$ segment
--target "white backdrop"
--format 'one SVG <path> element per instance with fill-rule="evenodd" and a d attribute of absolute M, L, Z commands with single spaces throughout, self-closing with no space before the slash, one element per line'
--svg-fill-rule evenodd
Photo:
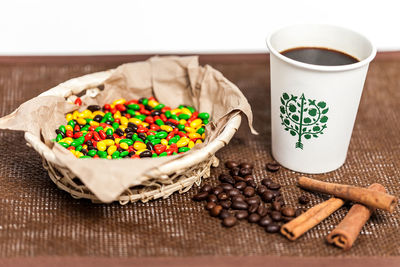
<path fill-rule="evenodd" d="M 62 1 L 46 0 L 40 1 L 0 0 L 0 30 L 1 34 L 0 55 L 21 55 L 58 54 L 62 55 L 81 54 L 169 53 L 234 52 L 266 52 L 265 37 L 274 29 L 288 24 L 299 23 L 324 23 L 342 25 L 361 32 L 368 36 L 380 50 L 400 50 L 400 8 L 396 1 L 315 0 L 293 1 L 285 0 L 265 1 L 201 0 L 195 1 L 157 0 L 131 1 L 76 0 Z"/>

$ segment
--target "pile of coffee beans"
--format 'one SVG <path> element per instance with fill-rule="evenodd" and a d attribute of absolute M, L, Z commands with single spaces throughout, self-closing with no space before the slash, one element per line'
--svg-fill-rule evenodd
<path fill-rule="evenodd" d="M 264 178 L 258 186 L 253 177 L 253 164 L 245 162 L 241 163 L 231 160 L 224 163 L 230 173 L 223 173 L 219 175 L 219 184 L 214 187 L 208 184 L 203 185 L 200 190 L 192 199 L 196 201 L 206 201 L 205 209 L 208 210 L 211 216 L 221 218 L 223 227 L 231 227 L 237 224 L 239 220 L 246 220 L 250 223 L 256 223 L 262 227 L 264 227 L 266 232 L 271 233 L 279 232 L 281 225 L 291 220 L 302 213 L 303 209 L 296 209 L 288 205 L 286 205 L 280 191 L 281 185 L 269 178 Z M 278 163 L 268 163 L 265 168 L 271 172 L 277 172 L 280 168 Z M 307 196 L 304 196 L 300 201 L 304 202 Z"/>

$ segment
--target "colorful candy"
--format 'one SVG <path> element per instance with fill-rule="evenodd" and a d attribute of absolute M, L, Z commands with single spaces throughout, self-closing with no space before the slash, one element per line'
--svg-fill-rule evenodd
<path fill-rule="evenodd" d="M 67 149 L 78 158 L 102 158 L 109 159 L 130 158 L 161 157 L 183 153 L 188 151 L 198 144 L 202 143 L 205 138 L 205 126 L 209 121 L 210 115 L 205 112 L 199 113 L 193 107 L 181 105 L 177 108 L 173 109 L 159 102 L 153 97 L 128 100 L 120 98 L 110 104 L 106 104 L 102 107 L 98 105 L 90 105 L 83 112 L 76 111 L 66 114 L 67 124 L 55 129 L 56 137 L 53 141 Z M 77 98 L 75 103 L 78 107 L 82 105 L 81 99 Z"/>

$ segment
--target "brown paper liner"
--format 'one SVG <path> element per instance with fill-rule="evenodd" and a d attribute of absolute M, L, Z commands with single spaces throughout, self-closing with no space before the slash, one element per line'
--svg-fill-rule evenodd
<path fill-rule="evenodd" d="M 362 228 L 368 220 L 374 211 L 374 208 L 370 208 L 360 204 L 354 204 L 345 217 L 339 224 L 326 238 L 328 243 L 333 244 L 337 246 L 346 250 L 350 249 L 357 238 Z M 368 189 L 377 191 L 382 192 L 386 191 L 382 185 L 375 183 L 368 187 Z"/>
<path fill-rule="evenodd" d="M 369 207 L 381 209 L 391 212 L 393 212 L 397 204 L 398 200 L 395 196 L 390 195 L 384 192 L 358 187 L 333 183 L 324 182 L 317 180 L 305 177 L 300 177 L 298 181 L 300 187 L 310 190 L 332 195 L 344 199 L 363 204 Z"/>
<path fill-rule="evenodd" d="M 295 240 L 309 230 L 318 224 L 338 209 L 344 204 L 343 200 L 336 198 L 332 198 L 311 208 L 307 211 L 291 221 L 285 224 L 281 228 L 281 233 L 285 236 L 290 240 Z"/>

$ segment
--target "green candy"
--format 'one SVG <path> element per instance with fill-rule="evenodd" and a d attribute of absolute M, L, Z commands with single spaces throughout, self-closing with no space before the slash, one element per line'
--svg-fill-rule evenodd
<path fill-rule="evenodd" d="M 111 120 L 109 119 L 113 118 L 113 114 L 111 112 L 107 112 L 104 116 L 103 118 L 107 119 L 105 120 Z"/>
<path fill-rule="evenodd" d="M 200 127 L 196 132 L 200 134 L 201 135 L 205 132 L 205 128 L 204 127 Z"/>
<path fill-rule="evenodd" d="M 181 119 L 188 120 L 190 117 L 190 115 L 182 113 L 179 115 L 179 119 Z"/>
<path fill-rule="evenodd" d="M 178 108 L 181 109 L 185 107 L 184 105 L 179 105 Z"/>
<path fill-rule="evenodd" d="M 171 115 L 171 119 L 173 119 L 179 121 L 179 117 L 176 115 Z"/>
<path fill-rule="evenodd" d="M 172 115 L 170 110 L 168 110 L 165 112 L 165 116 L 168 118 L 171 118 Z"/>
<path fill-rule="evenodd" d="M 90 156 L 84 156 L 86 155 L 79 157 L 80 159 L 91 158 Z"/>
<path fill-rule="evenodd" d="M 152 158 L 155 158 L 159 156 L 155 153 L 153 153 L 152 156 Z"/>
<path fill-rule="evenodd" d="M 113 130 L 110 128 L 109 127 L 106 131 L 106 135 L 112 135 L 113 134 Z"/>
<path fill-rule="evenodd" d="M 85 119 L 88 124 L 92 121 L 94 120 L 90 118 L 87 118 Z"/>
<path fill-rule="evenodd" d="M 157 105 L 152 109 L 159 110 L 160 110 L 166 106 L 163 104 L 159 104 Z"/>
<path fill-rule="evenodd" d="M 70 120 L 70 122 L 69 120 L 67 124 L 71 126 L 73 129 L 75 125 L 76 124 L 74 120 Z"/>
<path fill-rule="evenodd" d="M 173 152 L 172 155 L 177 155 L 178 153 L 177 152 Z"/>
<path fill-rule="evenodd" d="M 128 151 L 124 151 L 120 153 L 120 157 L 124 158 L 125 157 L 129 155 L 129 152 Z"/>
<path fill-rule="evenodd" d="M 112 126 L 115 131 L 119 126 L 119 124 L 115 122 L 111 124 L 113 125 Z"/>
<path fill-rule="evenodd" d="M 181 131 L 185 129 L 185 125 L 183 124 L 178 124 L 177 126 L 180 131 L 181 129 Z"/>
<path fill-rule="evenodd" d="M 160 144 L 161 143 L 161 139 L 156 139 L 158 138 L 154 139 L 150 141 L 153 145 Z"/>
<path fill-rule="evenodd" d="M 89 150 L 87 154 L 88 155 L 92 157 L 96 155 L 97 151 L 95 150 Z"/>
<path fill-rule="evenodd" d="M 135 132 L 131 139 L 135 142 L 138 138 L 137 132 L 136 134 Z M 139 137 L 139 139 L 140 139 L 140 138 Z"/>
<path fill-rule="evenodd" d="M 66 133 L 66 129 L 64 125 L 61 125 L 59 128 L 59 130 L 65 134 Z"/>
<path fill-rule="evenodd" d="M 81 151 L 83 149 L 82 145 L 80 145 L 76 147 L 75 150 L 77 151 Z"/>
<path fill-rule="evenodd" d="M 108 155 L 106 151 L 99 151 L 101 150 L 97 151 L 97 155 L 101 158 L 107 158 L 107 154 Z"/>
<path fill-rule="evenodd" d="M 55 140 L 57 142 L 58 142 L 63 139 L 61 134 L 58 134 Z"/>
<path fill-rule="evenodd" d="M 103 130 L 105 129 L 101 126 L 99 126 L 95 128 L 95 131 L 98 132 L 101 130 Z"/>
<path fill-rule="evenodd" d="M 78 144 L 81 145 L 85 142 L 85 138 L 82 136 L 78 138 L 74 141 L 76 142 L 80 143 Z"/>
<path fill-rule="evenodd" d="M 186 106 L 186 108 L 190 110 L 191 113 L 194 113 L 196 110 L 191 106 Z"/>
<path fill-rule="evenodd" d="M 198 119 L 199 118 L 203 120 L 208 120 L 210 116 L 209 113 L 205 112 L 201 113 L 199 113 L 198 115 Z"/>
<path fill-rule="evenodd" d="M 78 141 L 74 140 L 76 141 L 71 142 L 70 146 L 76 147 L 80 145 Z"/>
<path fill-rule="evenodd" d="M 180 137 L 178 136 L 174 136 L 176 137 L 171 138 L 168 143 L 170 145 L 179 141 Z"/>
<path fill-rule="evenodd" d="M 168 155 L 167 152 L 163 152 L 159 154 L 159 157 L 164 157 Z"/>
<path fill-rule="evenodd" d="M 145 98 L 142 100 L 142 103 L 145 107 L 148 103 L 148 100 L 149 99 Z"/>
<path fill-rule="evenodd" d="M 136 115 L 135 118 L 140 119 L 138 120 L 144 121 L 146 117 L 146 115 Z"/>
<path fill-rule="evenodd" d="M 91 125 L 86 125 L 80 129 L 82 130 L 80 131 L 88 131 L 90 126 Z"/>
<path fill-rule="evenodd" d="M 65 148 L 68 148 L 70 145 L 68 143 L 62 142 L 58 142 L 58 144 L 59 144 Z"/>
<path fill-rule="evenodd" d="M 101 123 L 105 123 L 107 120 L 104 116 L 100 122 Z"/>
<path fill-rule="evenodd" d="M 122 144 L 120 143 L 125 143 L 129 145 L 129 146 L 133 145 L 134 141 L 133 143 L 133 140 L 129 139 L 122 139 L 122 141 L 121 139 L 119 143 Z"/>
<path fill-rule="evenodd" d="M 203 124 L 207 125 L 209 122 L 209 120 L 205 119 L 203 120 Z"/>
<path fill-rule="evenodd" d="M 127 113 L 130 114 L 131 116 L 135 116 L 135 110 L 129 109 L 128 108 Z"/>
<path fill-rule="evenodd" d="M 178 150 L 178 152 L 186 152 L 190 150 L 190 148 L 186 147 L 180 147 Z"/>
<path fill-rule="evenodd" d="M 120 156 L 120 152 L 118 151 L 116 151 L 110 156 L 114 159 L 121 157 Z"/>
<path fill-rule="evenodd" d="M 140 109 L 140 106 L 137 104 L 130 104 L 126 106 L 129 108 L 127 109 L 131 109 L 135 110 L 135 111 Z"/>
<path fill-rule="evenodd" d="M 145 138 L 150 141 L 155 139 L 156 137 L 156 135 L 149 135 Z"/>
<path fill-rule="evenodd" d="M 157 138 L 162 139 L 167 137 L 168 135 L 168 133 L 164 131 L 161 131 L 157 133 L 156 136 Z"/>
<path fill-rule="evenodd" d="M 159 126 L 164 125 L 164 122 L 160 119 L 158 119 L 154 122 Z"/>

